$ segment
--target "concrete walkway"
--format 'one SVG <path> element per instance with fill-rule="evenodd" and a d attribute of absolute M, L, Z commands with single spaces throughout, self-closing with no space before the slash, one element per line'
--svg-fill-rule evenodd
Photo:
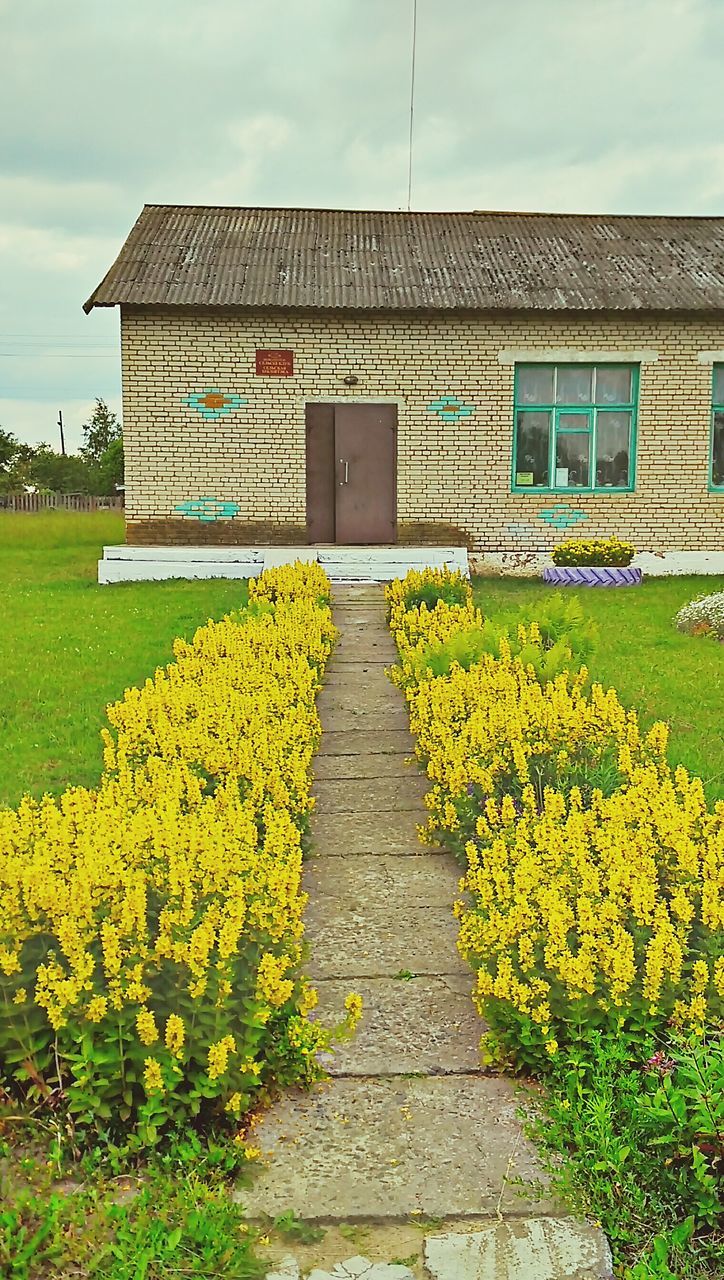
<path fill-rule="evenodd" d="M 354 1041 L 341 1047 L 328 1065 L 331 1079 L 309 1093 L 291 1091 L 264 1117 L 254 1141 L 274 1157 L 242 1197 L 251 1213 L 277 1215 L 293 1209 L 301 1219 L 330 1223 L 374 1222 L 376 1232 L 422 1218 L 457 1224 L 458 1233 L 525 1218 L 548 1223 L 557 1206 L 511 1186 L 510 1179 L 542 1176 L 515 1114 L 519 1101 L 510 1081 L 480 1069 L 479 1043 L 482 1027 L 470 999 L 471 973 L 456 951 L 457 924 L 450 910 L 458 889 L 459 869 L 450 855 L 420 845 L 416 828 L 425 818 L 423 798 L 427 783 L 415 766 L 405 701 L 384 674 L 396 655 L 386 624 L 382 588 L 337 586 L 334 591 L 334 617 L 341 634 L 319 702 L 324 734 L 315 769 L 316 812 L 313 821 L 313 856 L 307 865 L 309 973 L 320 994 L 320 1017 L 335 1020 L 342 1018 L 344 997 L 353 989 L 363 996 L 364 1014 Z M 604 1276 L 604 1269 L 552 1271 L 550 1276 Z M 537 1253 L 538 1280 L 548 1275 Z M 518 1275 L 496 1266 L 495 1276 Z"/>

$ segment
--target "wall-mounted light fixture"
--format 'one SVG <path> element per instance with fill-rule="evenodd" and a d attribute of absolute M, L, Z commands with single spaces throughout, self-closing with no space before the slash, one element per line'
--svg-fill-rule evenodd
<path fill-rule="evenodd" d="M 352 374 L 348 374 L 343 380 L 346 386 L 353 386 L 357 385 L 359 380 L 356 375 Z"/>

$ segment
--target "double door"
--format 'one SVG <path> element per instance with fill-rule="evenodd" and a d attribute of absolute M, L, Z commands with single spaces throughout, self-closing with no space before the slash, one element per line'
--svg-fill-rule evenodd
<path fill-rule="evenodd" d="M 308 539 L 310 543 L 386 545 L 396 542 L 396 452 L 397 418 L 396 406 L 388 404 L 340 404 L 307 404 L 306 409 L 306 462 Z"/>

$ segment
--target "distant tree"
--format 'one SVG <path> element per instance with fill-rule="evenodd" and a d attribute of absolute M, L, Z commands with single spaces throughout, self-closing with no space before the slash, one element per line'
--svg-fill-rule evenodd
<path fill-rule="evenodd" d="M 95 468 L 97 479 L 95 492 L 99 495 L 115 495 L 117 491 L 117 486 L 122 484 L 124 479 L 124 458 L 122 438 L 119 437 L 112 442 L 102 455 Z"/>
<path fill-rule="evenodd" d="M 121 438 L 122 431 L 121 424 L 116 414 L 110 409 L 102 398 L 96 398 L 94 411 L 89 421 L 82 426 L 84 443 L 80 450 L 81 456 L 88 462 L 98 464 L 110 446 Z"/>
<path fill-rule="evenodd" d="M 19 442 L 13 433 L 0 429 L 0 492 L 6 493 L 21 489 L 25 483 L 29 483 L 28 472 L 35 451 L 32 446 Z"/>
<path fill-rule="evenodd" d="M 44 443 L 34 446 L 22 443 L 13 434 L 0 427 L 0 493 L 20 492 L 28 485 L 42 491 L 107 495 L 116 494 L 116 486 L 123 482 L 123 448 L 120 422 L 102 399 L 97 398 L 92 418 L 83 427 L 84 444 L 77 454 L 60 455 Z"/>
<path fill-rule="evenodd" d="M 0 427 L 0 471 L 8 471 L 11 466 L 17 452 L 19 443 L 13 433 L 7 431 Z"/>
<path fill-rule="evenodd" d="M 76 455 L 62 455 L 55 452 L 45 445 L 36 448 L 25 470 L 27 478 L 22 482 L 33 484 L 37 489 L 65 493 L 93 493 L 95 477 L 95 467 L 83 457 Z"/>

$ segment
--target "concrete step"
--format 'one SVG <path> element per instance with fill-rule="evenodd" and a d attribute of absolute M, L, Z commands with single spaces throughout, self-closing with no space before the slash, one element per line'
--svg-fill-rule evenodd
<path fill-rule="evenodd" d="M 522 1134 L 516 1115 L 520 1102 L 515 1085 L 501 1078 L 465 1074 L 423 1078 L 336 1078 L 307 1092 L 289 1091 L 255 1127 L 252 1141 L 272 1157 L 269 1168 L 261 1170 L 250 1187 L 239 1190 L 237 1197 L 253 1217 L 294 1211 L 302 1218 L 310 1221 L 407 1219 L 419 1213 L 429 1218 L 493 1216 L 498 1213 L 539 1214 L 557 1211 L 546 1195 L 541 1200 L 510 1184 L 510 1178 L 546 1180 L 532 1148 Z"/>
<path fill-rule="evenodd" d="M 382 823 L 375 811 L 359 814 L 349 812 L 331 813 L 312 812 L 312 847 L 314 856 L 323 857 L 328 854 L 354 856 L 359 854 L 384 855 L 398 855 L 418 854 L 424 857 L 434 854 L 434 850 L 419 843 L 417 829 L 424 819 L 424 815 L 409 811 L 394 811 L 386 814 Z"/>
<path fill-rule="evenodd" d="M 424 1273 L 425 1280 L 613 1280 L 613 1264 L 608 1244 L 599 1228 L 575 1217 L 512 1216 L 505 1219 L 449 1219 L 430 1232 L 430 1225 L 418 1216 L 405 1221 L 361 1222 L 354 1225 L 333 1222 L 326 1227 L 323 1240 L 308 1244 L 295 1243 L 290 1255 L 288 1241 L 272 1239 L 273 1269 L 266 1274 L 268 1280 L 370 1280 L 420 1280 Z"/>
<path fill-rule="evenodd" d="M 396 754 L 402 752 L 410 756 L 414 753 L 414 741 L 408 727 L 388 731 L 338 730 L 330 730 L 325 727 L 322 734 L 321 746 L 315 758 L 317 762 L 323 757 L 360 755 L 364 757 L 376 754 Z"/>
<path fill-rule="evenodd" d="M 380 702 L 369 708 L 336 704 L 331 701 L 326 704 L 322 713 L 322 704 L 320 695 L 319 709 L 322 716 L 323 732 L 360 731 L 366 734 L 375 733 L 401 732 L 409 727 L 409 719 L 404 705 L 400 702 L 399 706 L 391 708 Z"/>
<path fill-rule="evenodd" d="M 316 982 L 320 1005 L 314 1015 L 331 1025 L 344 1019 L 344 1001 L 352 986 L 363 999 L 362 1017 L 353 1039 L 338 1046 L 331 1055 L 322 1055 L 322 1064 L 332 1076 L 353 1076 L 428 1075 L 475 1073 L 481 1070 L 480 1039 L 485 1027 L 476 1012 L 471 999 L 472 973 L 462 970 L 458 973 L 407 978 L 377 977 L 352 981 L 338 978 Z"/>
<path fill-rule="evenodd" d="M 608 1243 L 601 1230 L 587 1222 L 570 1217 L 541 1217 L 514 1217 L 484 1225 L 482 1229 L 469 1232 L 452 1231 L 426 1236 L 424 1246 L 426 1270 L 433 1280 L 613 1280 L 613 1263 Z M 377 1280 L 370 1268 L 364 1280 Z"/>
<path fill-rule="evenodd" d="M 235 561 L 167 561 L 106 559 L 98 561 L 98 582 L 102 585 L 110 585 L 122 582 L 207 579 L 221 578 L 226 579 L 246 580 L 259 574 L 261 570 L 258 563 Z"/>
<path fill-rule="evenodd" d="M 373 913 L 370 906 L 323 908 L 321 904 L 310 903 L 305 917 L 311 951 L 306 969 L 313 982 L 329 978 L 347 978 L 353 986 L 355 978 L 391 976 L 404 971 L 433 976 L 461 971 L 462 963 L 457 950 L 458 925 L 449 906 L 407 907 L 403 920 L 382 909 Z"/>
<path fill-rule="evenodd" d="M 405 575 L 410 568 L 447 567 L 469 574 L 468 555 L 464 547 L 320 547 L 138 546 L 105 546 L 103 558 L 98 564 L 98 581 L 104 584 L 126 581 L 178 578 L 244 578 L 256 576 L 265 569 L 300 560 L 321 563 L 332 582 L 366 584 L 388 581 Z M 356 598 L 352 587 L 352 594 L 345 597 L 354 604 Z M 362 594 L 360 604 L 366 600 Z"/>
<path fill-rule="evenodd" d="M 411 828 L 416 821 L 423 821 L 426 815 L 423 801 L 432 784 L 415 769 L 408 771 L 403 781 L 399 777 L 336 779 L 318 779 L 314 782 L 312 792 L 323 811 L 328 814 L 347 813 L 362 815 L 366 813 L 380 814 L 409 812 L 413 815 L 410 819 Z"/>
<path fill-rule="evenodd" d="M 411 908 L 446 906 L 451 912 L 453 904 L 460 894 L 461 870 L 452 858 L 423 857 L 417 860 L 398 855 L 356 855 L 337 858 L 333 866 L 323 860 L 313 859 L 304 867 L 304 889 L 311 896 L 306 917 L 308 922 L 314 921 L 316 913 L 331 918 L 341 910 L 363 910 L 372 915 L 383 914 L 403 916 Z"/>
<path fill-rule="evenodd" d="M 376 779 L 390 778 L 407 779 L 410 775 L 410 769 L 416 769 L 415 763 L 409 764 L 413 749 L 411 744 L 405 744 L 403 750 L 397 753 L 357 755 L 316 755 L 313 767 L 314 778 L 318 781 Z"/>

